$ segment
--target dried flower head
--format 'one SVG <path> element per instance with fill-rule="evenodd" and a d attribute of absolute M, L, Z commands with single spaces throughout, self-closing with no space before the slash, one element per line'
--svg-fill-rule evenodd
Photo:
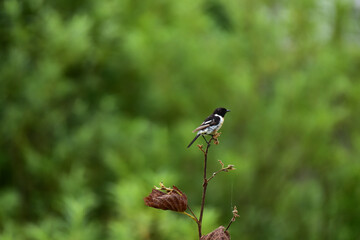
<path fill-rule="evenodd" d="M 225 230 L 225 227 L 221 226 L 220 227 L 216 229 L 210 233 L 206 235 L 202 236 L 200 240 L 230 240 L 230 236 L 229 232 Z"/>
<path fill-rule="evenodd" d="M 236 206 L 234 206 L 234 208 L 232 212 L 233 213 L 233 217 L 234 221 L 233 219 L 234 222 L 236 217 L 241 217 L 238 215 L 238 211 Z"/>
<path fill-rule="evenodd" d="M 222 169 L 220 170 L 227 172 L 230 170 L 234 170 L 237 169 L 233 166 L 235 165 L 228 165 L 226 168 L 224 164 L 221 160 L 218 160 L 222 167 Z"/>
<path fill-rule="evenodd" d="M 148 196 L 144 198 L 145 204 L 150 207 L 156 208 L 164 210 L 169 210 L 178 212 L 182 212 L 186 211 L 187 207 L 187 196 L 182 192 L 175 186 L 173 186 L 172 190 L 171 188 L 167 188 L 162 184 L 160 184 L 161 188 L 153 189 L 149 196 Z M 160 190 L 164 190 L 167 192 L 165 193 Z"/>
<path fill-rule="evenodd" d="M 228 172 L 229 170 L 233 170 L 237 169 L 233 166 L 235 165 L 229 165 L 225 168 L 223 168 L 225 172 Z"/>

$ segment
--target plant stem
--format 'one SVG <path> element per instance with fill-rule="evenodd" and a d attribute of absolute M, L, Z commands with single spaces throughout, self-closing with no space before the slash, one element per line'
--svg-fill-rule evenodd
<path fill-rule="evenodd" d="M 198 223 L 198 220 L 193 216 L 186 212 L 181 212 L 186 215 L 192 219 L 197 223 Z"/>
<path fill-rule="evenodd" d="M 218 171 L 213 173 L 212 176 L 207 179 L 207 183 L 208 182 L 213 178 L 219 173 L 225 170 L 223 169 L 222 169 L 218 170 Z"/>
<path fill-rule="evenodd" d="M 198 223 L 199 240 L 201 238 L 202 234 L 202 222 L 204 210 L 206 193 L 208 183 L 207 176 L 207 158 L 208 152 L 212 139 L 213 141 L 213 136 L 207 143 L 207 145 L 206 149 L 204 153 L 204 169 L 203 184 L 203 188 L 201 206 L 200 215 Z"/>
<path fill-rule="evenodd" d="M 196 220 L 197 224 L 198 223 L 198 219 L 190 207 L 189 205 L 188 208 L 192 215 Z"/>
<path fill-rule="evenodd" d="M 224 231 L 224 232 L 228 230 L 231 225 L 235 220 L 236 219 L 232 218 L 229 223 L 227 227 Z"/>

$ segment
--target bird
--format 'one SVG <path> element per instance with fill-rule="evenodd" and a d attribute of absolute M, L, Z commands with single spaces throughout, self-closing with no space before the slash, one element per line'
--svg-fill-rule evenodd
<path fill-rule="evenodd" d="M 197 134 L 187 147 L 188 148 L 196 141 L 199 136 L 203 136 L 206 142 L 204 135 L 214 135 L 218 129 L 219 130 L 222 126 L 224 121 L 224 117 L 227 112 L 230 112 L 230 110 L 222 107 L 218 107 L 220 108 L 216 108 L 212 114 L 206 118 L 200 126 L 193 130 L 193 132 L 197 132 Z"/>

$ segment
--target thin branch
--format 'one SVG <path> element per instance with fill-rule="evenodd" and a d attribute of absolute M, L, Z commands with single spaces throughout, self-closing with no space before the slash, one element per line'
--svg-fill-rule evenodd
<path fill-rule="evenodd" d="M 209 148 L 212 140 L 213 140 L 213 135 L 210 140 L 207 142 L 207 146 L 205 151 L 204 152 L 202 148 L 200 148 L 204 153 L 204 169 L 203 184 L 203 188 L 201 206 L 200 215 L 198 225 L 199 238 L 201 238 L 202 234 L 202 222 L 204 210 L 206 193 L 208 183 L 207 176 L 207 157 Z"/>
<path fill-rule="evenodd" d="M 188 208 L 192 215 L 196 220 L 197 224 L 199 222 L 197 217 L 192 210 L 188 204 Z"/>
<path fill-rule="evenodd" d="M 224 232 L 228 230 L 232 223 L 234 222 L 233 219 L 231 219 L 227 227 Z"/>
<path fill-rule="evenodd" d="M 197 223 L 198 223 L 198 220 L 193 216 L 186 212 L 180 212 L 186 215 L 192 219 Z"/>
<path fill-rule="evenodd" d="M 229 166 L 225 167 L 221 160 L 218 160 L 222 167 L 221 169 L 213 173 L 212 176 L 207 179 L 208 182 L 218 174 L 218 173 L 223 172 L 228 172 L 230 170 L 235 170 L 234 165 L 227 165 Z"/>
<path fill-rule="evenodd" d="M 221 169 L 219 170 L 218 171 L 213 173 L 212 176 L 207 179 L 207 183 L 208 182 L 213 178 L 219 173 L 226 170 L 222 169 Z"/>

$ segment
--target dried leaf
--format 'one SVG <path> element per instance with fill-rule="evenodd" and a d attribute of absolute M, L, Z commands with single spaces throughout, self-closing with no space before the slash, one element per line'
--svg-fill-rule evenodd
<path fill-rule="evenodd" d="M 144 200 L 146 205 L 150 207 L 156 208 L 164 210 L 169 210 L 178 212 L 182 212 L 186 211 L 187 207 L 187 196 L 183 193 L 175 186 L 174 185 L 172 190 L 165 193 L 157 189 L 153 189 L 149 196 L 145 197 Z"/>
<path fill-rule="evenodd" d="M 221 226 L 220 227 L 216 229 L 212 232 L 206 235 L 202 236 L 200 240 L 230 240 L 230 235 L 228 231 L 225 231 L 225 227 Z"/>

